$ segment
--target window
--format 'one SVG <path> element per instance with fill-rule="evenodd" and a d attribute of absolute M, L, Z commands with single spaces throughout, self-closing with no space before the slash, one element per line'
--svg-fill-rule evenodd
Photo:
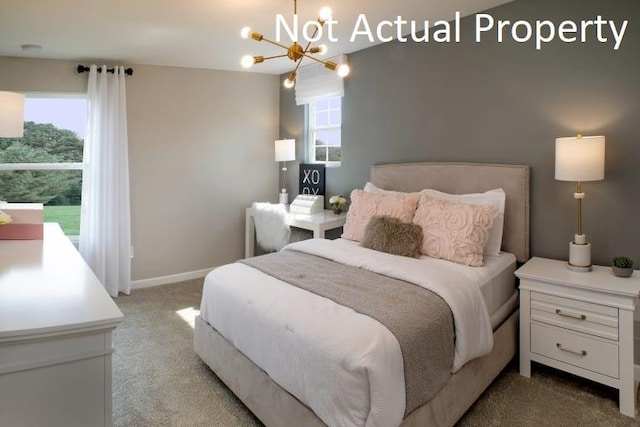
<path fill-rule="evenodd" d="M 27 95 L 25 102 L 24 138 L 0 138 L 0 200 L 11 202 L 44 203 L 44 219 L 48 222 L 59 222 L 66 235 L 77 236 L 79 232 L 83 160 L 83 149 L 87 102 L 85 96 L 63 96 L 58 94 L 50 96 L 42 95 Z"/>
<path fill-rule="evenodd" d="M 341 107 L 342 97 L 332 97 L 319 99 L 308 104 L 308 154 L 309 162 L 324 163 L 330 166 L 339 166 L 341 161 L 341 118 L 342 120 Z"/>

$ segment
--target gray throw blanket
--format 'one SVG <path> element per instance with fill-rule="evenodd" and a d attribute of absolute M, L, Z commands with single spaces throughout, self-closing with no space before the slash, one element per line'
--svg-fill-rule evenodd
<path fill-rule="evenodd" d="M 448 305 L 436 294 L 419 286 L 355 267 L 345 265 L 320 257 L 290 250 L 279 252 L 239 261 L 278 279 L 305 290 L 330 299 L 339 304 L 351 308 L 380 322 L 390 330 L 399 342 L 403 357 L 406 393 L 406 405 L 405 416 L 434 397 L 450 377 L 454 351 L 454 330 L 452 314 Z"/>

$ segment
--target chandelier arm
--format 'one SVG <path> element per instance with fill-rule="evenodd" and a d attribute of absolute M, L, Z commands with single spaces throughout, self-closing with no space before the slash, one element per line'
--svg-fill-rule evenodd
<path fill-rule="evenodd" d="M 295 77 L 297 74 L 297 72 L 305 55 L 303 52 L 303 56 L 299 58 L 296 62 L 296 66 L 295 67 L 293 71 L 292 69 L 291 75 L 292 73 Z"/>
<path fill-rule="evenodd" d="M 308 52 L 310 47 L 312 43 L 313 42 L 309 41 L 308 42 L 305 48 L 304 49 L 303 54 L 305 54 Z M 316 36 L 318 32 L 318 27 L 315 27 L 313 35 L 312 34 L 311 39 L 314 39 Z M 324 23 L 325 22 L 320 19 L 318 19 L 318 23 L 319 22 L 321 27 L 323 27 Z"/>
<path fill-rule="evenodd" d="M 274 41 L 268 39 L 263 37 L 262 40 L 263 41 L 264 41 L 282 48 L 288 51 L 289 49 L 289 47 Z"/>
<path fill-rule="evenodd" d="M 283 54 L 281 55 L 277 55 L 273 56 L 263 57 L 264 60 L 266 60 L 285 57 L 287 56 L 287 54 Z"/>
<path fill-rule="evenodd" d="M 302 53 L 303 56 L 308 58 L 312 60 L 322 64 L 325 65 L 327 64 L 327 61 L 318 59 L 311 55 L 306 53 Z"/>
<path fill-rule="evenodd" d="M 306 57 L 313 59 L 315 61 L 320 62 L 324 64 L 324 62 L 320 60 L 317 59 L 309 54 L 308 53 L 310 47 L 312 43 L 313 42 L 309 41 L 303 51 L 302 53 L 301 51 L 302 57 L 298 60 L 296 62 L 296 66 L 292 72 L 295 76 L 296 75 L 298 70 L 301 65 L 303 58 Z M 311 38 L 312 40 L 316 36 L 318 31 L 318 27 L 315 27 L 314 33 L 313 34 Z M 324 25 L 324 21 L 320 19 L 318 19 L 318 23 L 319 22 L 321 27 Z"/>

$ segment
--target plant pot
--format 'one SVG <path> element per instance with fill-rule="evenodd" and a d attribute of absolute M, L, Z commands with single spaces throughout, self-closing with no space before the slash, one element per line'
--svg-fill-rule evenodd
<path fill-rule="evenodd" d="M 633 273 L 633 268 L 623 268 L 615 266 L 612 266 L 612 271 L 615 276 L 622 277 L 630 277 Z"/>
<path fill-rule="evenodd" d="M 340 207 L 334 207 L 333 210 L 334 214 L 336 214 L 336 215 L 341 213 L 342 212 L 342 208 Z"/>

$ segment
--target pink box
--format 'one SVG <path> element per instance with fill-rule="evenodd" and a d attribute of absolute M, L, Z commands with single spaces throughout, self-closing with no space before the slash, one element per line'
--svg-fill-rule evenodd
<path fill-rule="evenodd" d="M 43 240 L 43 224 L 16 224 L 12 223 L 8 224 L 0 225 L 0 240 Z"/>
<path fill-rule="evenodd" d="M 12 221 L 8 224 L 0 225 L 0 239 L 11 240 L 43 240 L 43 204 L 39 203 L 0 203 L 0 210 L 11 216 Z"/>
<path fill-rule="evenodd" d="M 3 211 L 10 215 L 12 219 L 12 224 L 43 224 L 43 203 L 0 203 L 0 211 Z"/>

